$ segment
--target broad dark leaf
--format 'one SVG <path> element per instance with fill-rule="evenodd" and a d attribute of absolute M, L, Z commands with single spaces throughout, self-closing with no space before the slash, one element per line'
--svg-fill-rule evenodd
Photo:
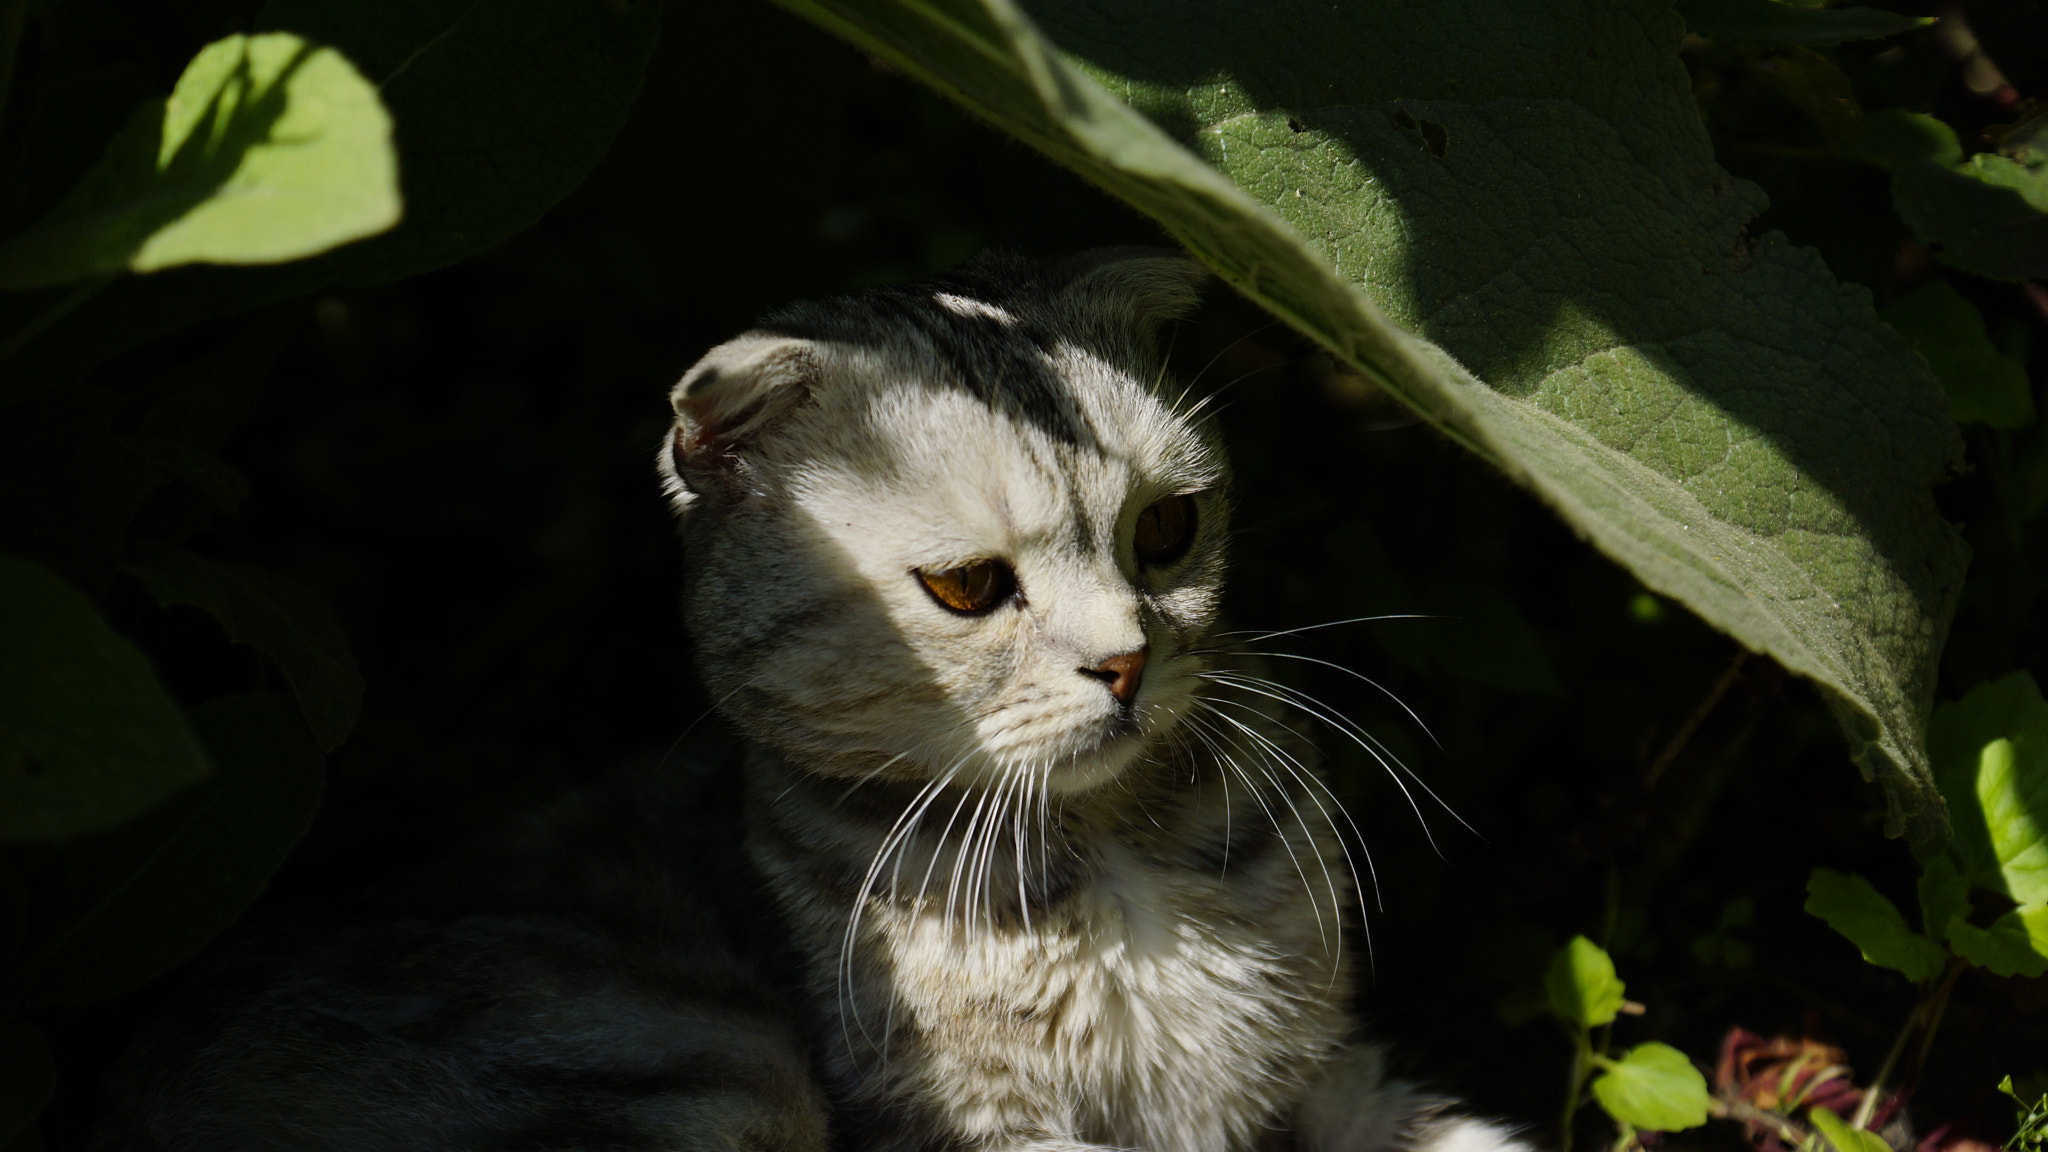
<path fill-rule="evenodd" d="M 28 858 L 38 911 L 21 966 L 9 976 L 7 995 L 27 1007 L 85 1002 L 130 991 L 188 958 L 238 917 L 257 896 L 311 822 L 323 789 L 324 763 L 286 697 L 266 695 L 228 698 L 195 709 L 193 723 L 217 765 L 217 777 L 126 827 L 73 842 Z"/>
<path fill-rule="evenodd" d="M 109 628 L 88 601 L 38 564 L 0 556 L 0 840 L 52 841 L 111 827 L 132 818 L 208 775 L 208 762 L 182 716 L 138 651 Z"/>
<path fill-rule="evenodd" d="M 287 678 L 316 744 L 326 753 L 343 742 L 360 712 L 364 685 L 347 640 L 327 603 L 317 592 L 285 577 L 249 565 L 200 557 L 180 549 L 157 549 L 126 567 L 163 606 L 190 605 L 213 615 L 233 641 L 250 646 L 270 659 Z"/>

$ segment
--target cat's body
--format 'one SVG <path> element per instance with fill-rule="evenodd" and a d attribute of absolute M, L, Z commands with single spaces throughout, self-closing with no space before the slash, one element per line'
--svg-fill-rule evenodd
<path fill-rule="evenodd" d="M 791 309 L 707 355 L 675 389 L 678 424 L 661 460 L 683 519 L 689 568 L 685 603 L 700 671 L 745 737 L 746 860 L 774 907 L 789 979 L 710 891 L 716 867 L 661 845 L 690 824 L 657 801 L 583 801 L 498 850 L 494 896 L 466 910 L 356 930 L 281 959 L 198 1023 L 160 1027 L 142 1048 L 106 1148 L 644 1148 L 1239 1152 L 1284 1138 L 1323 1152 L 1501 1149 L 1512 1139 L 1400 1084 L 1382 1082 L 1375 1052 L 1347 1045 L 1351 977 L 1341 922 L 1353 891 L 1330 798 L 1279 697 L 1211 648 L 1226 536 L 1225 465 L 1212 441 L 1160 396 L 1152 328 L 1191 307 L 1201 273 L 1180 257 L 1121 252 L 1053 264 L 987 258 L 940 280 Z M 614 808 L 633 835 L 601 831 Z"/>

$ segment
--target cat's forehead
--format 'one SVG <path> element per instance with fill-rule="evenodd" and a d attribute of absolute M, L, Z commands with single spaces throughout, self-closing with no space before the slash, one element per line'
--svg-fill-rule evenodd
<path fill-rule="evenodd" d="M 926 481 L 946 476 L 1040 482 L 1039 488 L 1088 490 L 1137 484 L 1178 490 L 1208 487 L 1220 481 L 1221 458 L 1201 429 L 1178 413 L 1173 402 L 1154 393 L 1160 374 L 1140 375 L 1135 350 L 1106 347 L 1061 323 L 1062 317 L 1027 300 L 996 302 L 942 288 L 866 302 L 874 325 L 857 339 L 825 342 L 832 383 L 820 398 L 820 419 L 889 472 Z"/>

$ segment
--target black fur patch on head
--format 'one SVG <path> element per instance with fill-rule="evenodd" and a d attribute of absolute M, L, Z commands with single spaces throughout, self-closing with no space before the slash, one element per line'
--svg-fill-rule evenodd
<path fill-rule="evenodd" d="M 1014 416 L 1063 444 L 1094 449 L 1100 441 L 1072 394 L 1071 388 L 1047 360 L 1062 338 L 1081 344 L 1091 343 L 1090 332 L 1055 332 L 1044 326 L 1042 306 L 1072 277 L 1065 265 L 990 252 L 929 281 L 876 287 L 833 299 L 802 305 L 770 315 L 756 329 L 768 334 L 876 347 L 912 340 L 947 372 L 942 385 L 961 388 L 992 408 Z M 960 311 L 940 301 L 944 295 L 974 302 L 1005 313 L 1008 318 Z"/>

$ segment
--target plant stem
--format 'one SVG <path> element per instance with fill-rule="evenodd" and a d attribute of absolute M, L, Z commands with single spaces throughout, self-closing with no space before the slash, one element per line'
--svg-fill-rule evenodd
<path fill-rule="evenodd" d="M 0 363 L 9 359 L 34 340 L 50 327 L 95 295 L 115 278 L 114 274 L 104 274 L 82 282 L 70 292 L 36 315 L 18 329 L 0 340 Z"/>
<path fill-rule="evenodd" d="M 1593 1053 L 1587 1030 L 1573 1027 L 1575 1049 L 1568 1080 L 1568 1087 L 1559 1124 L 1560 1152 L 1571 1152 L 1572 1147 L 1574 1118 L 1579 1106 L 1586 1078 L 1591 1067 Z"/>
<path fill-rule="evenodd" d="M 1699 705 L 1668 741 L 1658 756 L 1645 773 L 1641 787 L 1645 794 L 1654 791 L 1661 777 L 1687 745 L 1737 680 L 1749 654 L 1746 649 L 1736 653 L 1722 674 L 1711 687 Z"/>
<path fill-rule="evenodd" d="M 1923 1070 L 1933 1039 L 1940 1024 L 1953 988 L 1967 966 L 1965 962 L 1959 959 L 1954 961 L 1932 998 L 1926 1011 L 1926 1022 L 1923 1028 L 1921 1040 L 1905 1081 L 1907 1087 L 1915 1084 Z"/>
<path fill-rule="evenodd" d="M 1916 1068 L 1924 1062 L 1928 1045 L 1938 1024 L 1951 989 L 1967 965 L 1957 958 L 1951 964 L 1937 988 L 1922 998 L 1903 1024 L 1878 1072 L 1865 1092 L 1850 1122 L 1851 1127 L 1864 1129 L 1873 1115 L 1887 1082 L 1912 1035 L 1925 1023 L 1923 1041 L 1916 1058 Z"/>

